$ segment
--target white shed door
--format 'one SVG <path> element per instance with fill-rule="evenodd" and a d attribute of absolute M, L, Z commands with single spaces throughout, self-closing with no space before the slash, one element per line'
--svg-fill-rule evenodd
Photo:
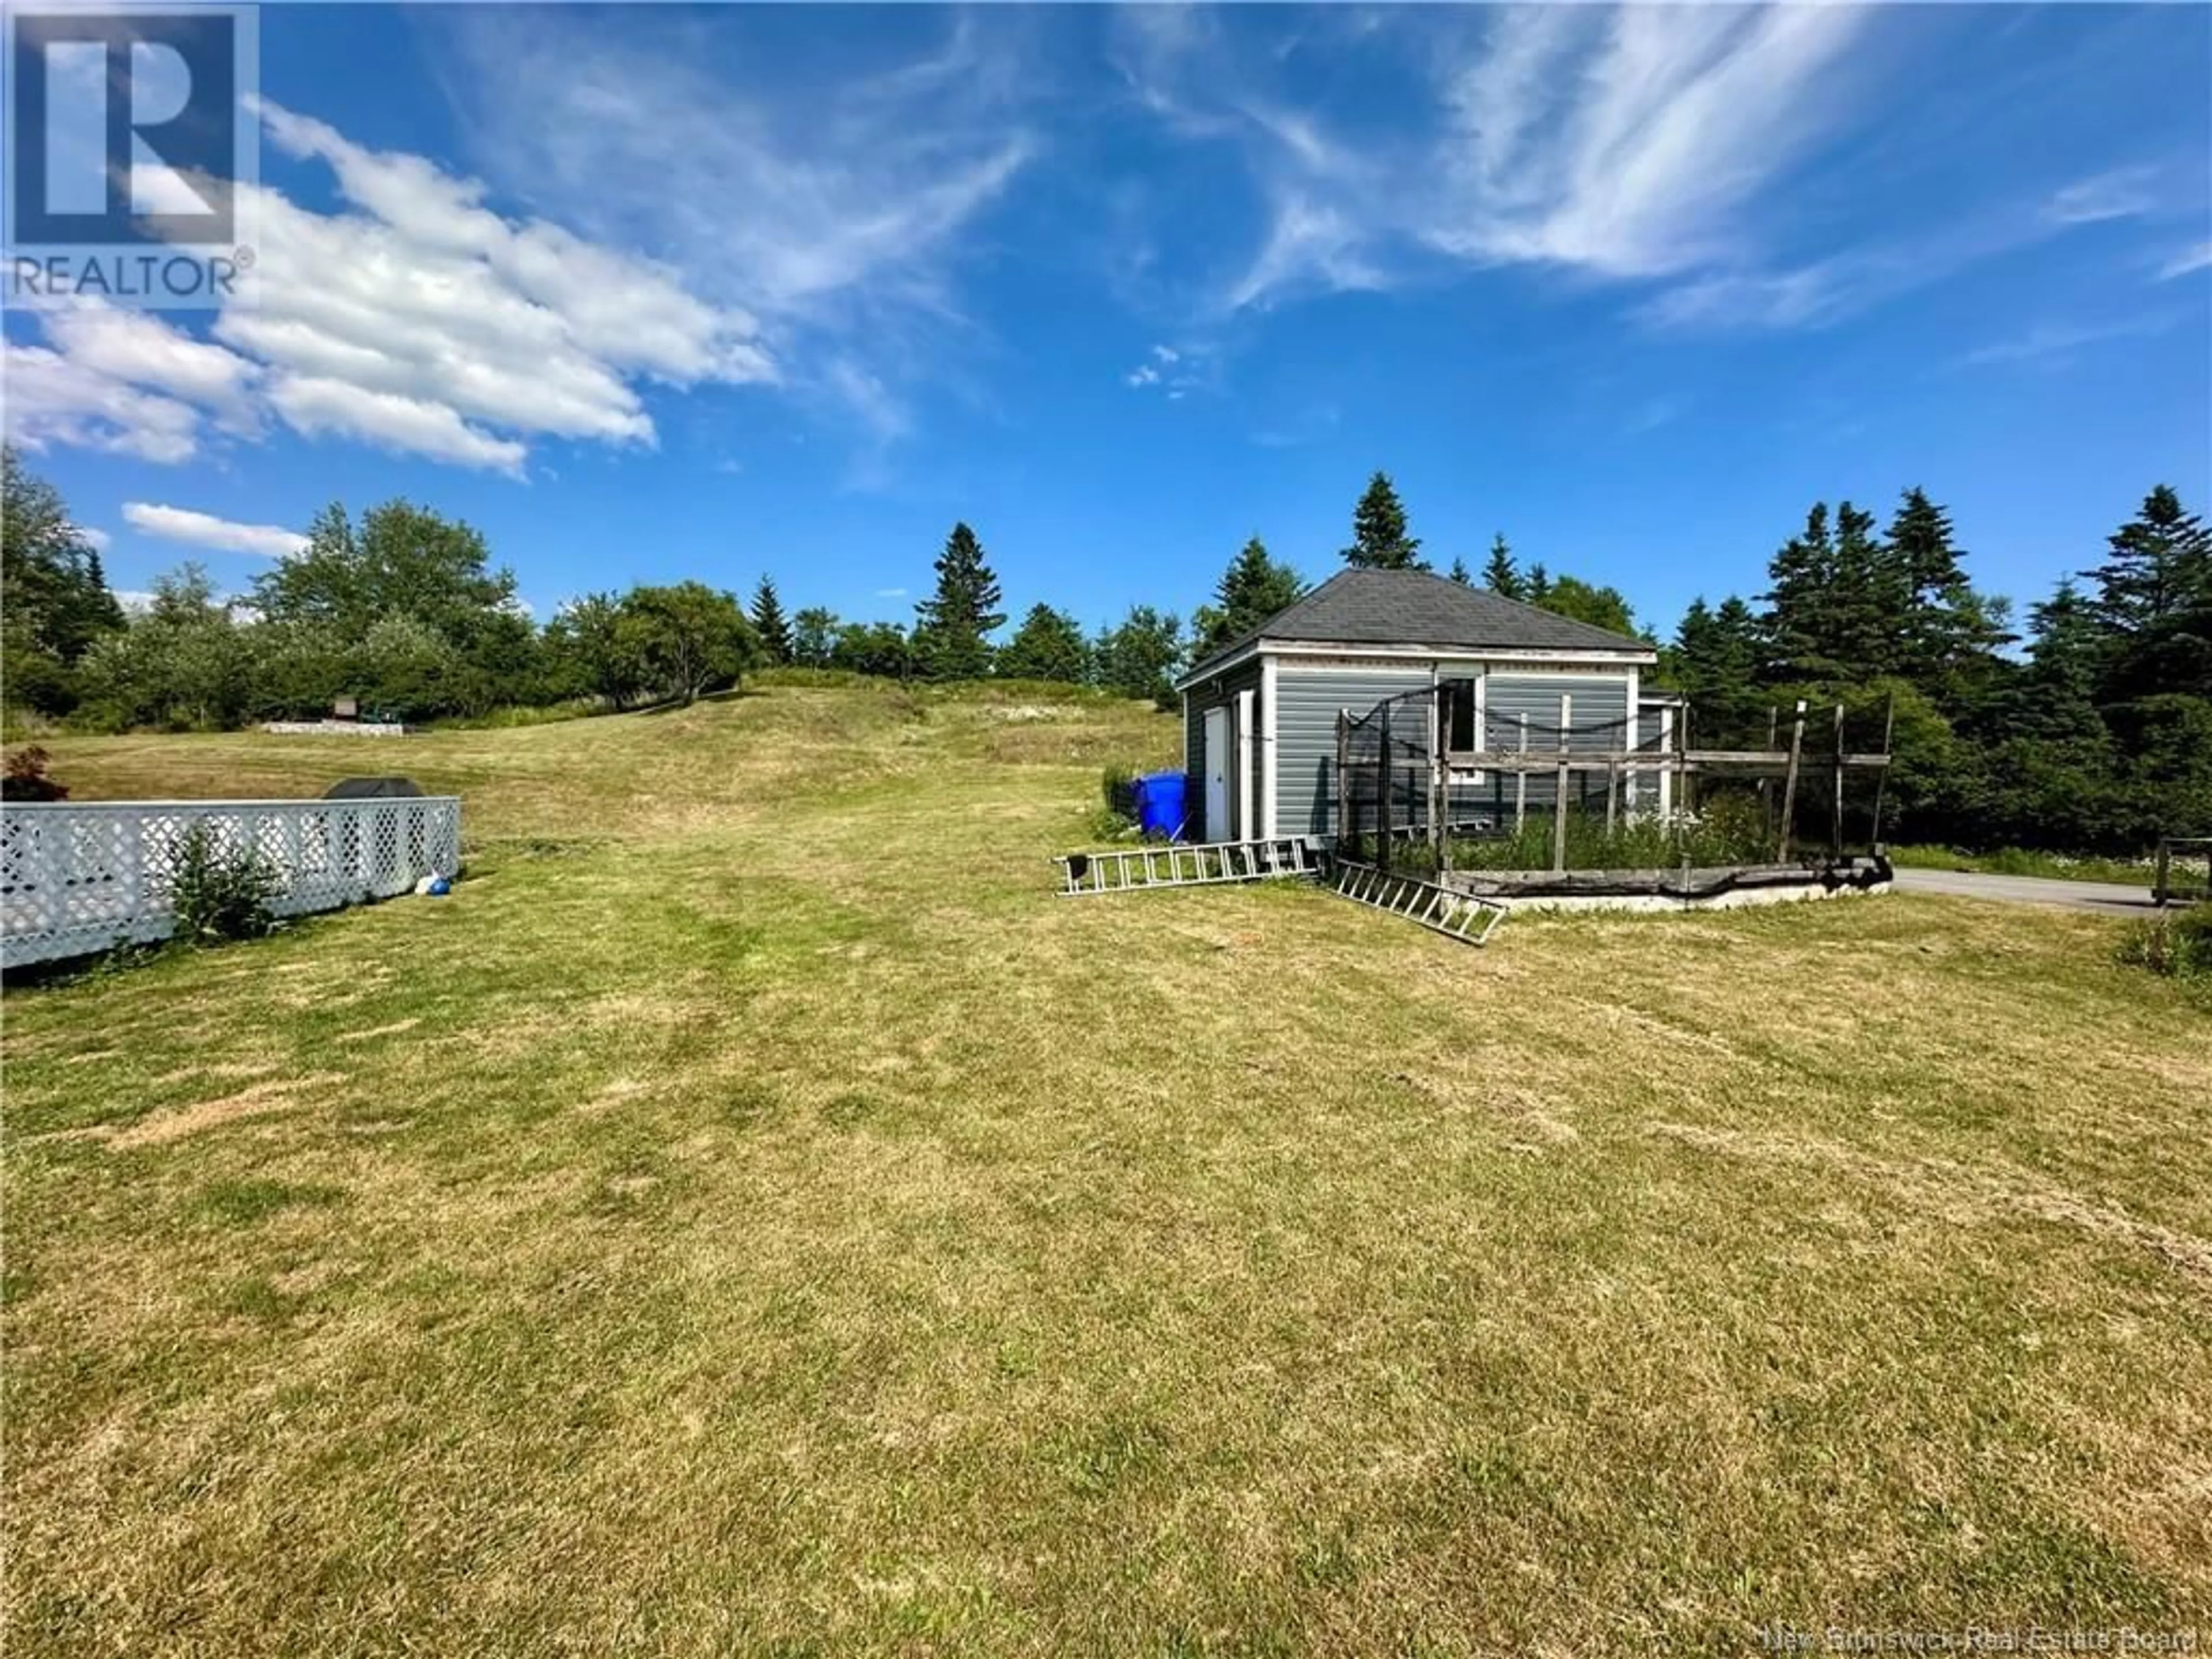
<path fill-rule="evenodd" d="M 1229 707 L 1223 705 L 1206 709 L 1204 717 L 1205 839 L 1218 842 L 1231 839 L 1229 804 L 1231 752 Z"/>

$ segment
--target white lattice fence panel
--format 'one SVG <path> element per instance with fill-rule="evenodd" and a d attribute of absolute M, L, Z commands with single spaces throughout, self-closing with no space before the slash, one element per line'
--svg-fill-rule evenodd
<path fill-rule="evenodd" d="M 270 907 L 280 915 L 301 915 L 407 892 L 426 874 L 456 872 L 459 863 L 460 802 L 453 797 L 351 800 L 11 804 L 0 815 L 0 926 L 6 965 L 14 966 L 97 951 L 119 943 L 163 939 L 174 927 L 171 892 L 177 847 L 188 830 L 198 824 L 226 852 L 250 851 L 277 872 L 284 885 Z"/>

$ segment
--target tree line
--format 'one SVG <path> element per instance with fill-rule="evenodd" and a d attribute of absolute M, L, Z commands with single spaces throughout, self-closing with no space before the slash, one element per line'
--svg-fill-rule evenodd
<path fill-rule="evenodd" d="M 1771 710 L 1801 696 L 1893 720 L 1895 836 L 1976 848 L 2014 846 L 2085 852 L 2136 853 L 2163 834 L 2212 834 L 2212 536 L 2170 487 L 2159 485 L 2109 538 L 2104 553 L 2029 609 L 2025 640 L 2013 629 L 2010 603 L 1972 586 L 1948 514 L 1917 487 L 1905 489 L 1887 527 L 1849 501 L 1812 507 L 1802 529 L 1774 553 L 1762 595 L 1692 604 L 1662 658 L 1663 674 L 1688 697 L 1700 743 L 1721 747 L 1764 740 Z"/>
<path fill-rule="evenodd" d="M 748 599 L 696 580 L 584 595 L 538 626 L 475 529 L 404 501 L 318 514 L 303 550 L 264 572 L 242 601 L 223 601 L 195 564 L 156 580 L 150 604 L 126 617 L 57 491 L 5 454 L 6 708 L 98 729 L 216 727 L 325 712 L 342 696 L 368 711 L 409 721 L 573 702 L 619 710 L 726 690 L 758 666 L 788 665 L 920 681 L 1001 679 L 1075 684 L 1167 704 L 1182 671 L 1251 633 L 1307 590 L 1299 574 L 1252 535 L 1190 617 L 1140 604 L 1094 634 L 1050 603 L 1034 603 L 1009 633 L 1002 586 L 971 526 L 954 525 L 911 623 L 847 620 L 820 606 L 786 613 L 774 580 L 763 575 Z M 1701 743 L 1762 742 L 1769 710 L 1799 697 L 1897 712 L 1893 803 L 1900 834 L 1953 842 L 2099 850 L 2138 848 L 2160 830 L 2212 830 L 2212 539 L 2170 489 L 2159 488 L 2096 562 L 2031 609 L 2024 652 L 2006 601 L 1972 586 L 1948 513 L 1917 488 L 1905 491 L 1887 527 L 1849 501 L 1815 507 L 1770 562 L 1765 592 L 1692 603 L 1661 654 L 1660 679 L 1689 696 Z M 1501 532 L 1477 574 L 1454 558 L 1449 579 L 1660 646 L 1617 588 L 1521 562 Z M 1431 570 L 1392 480 L 1376 471 L 1353 507 L 1346 567 Z"/>

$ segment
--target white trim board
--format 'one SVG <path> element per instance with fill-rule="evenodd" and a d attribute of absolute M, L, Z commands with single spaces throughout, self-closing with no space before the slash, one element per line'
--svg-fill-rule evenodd
<path fill-rule="evenodd" d="M 1278 834 L 1278 659 L 1271 656 L 1261 659 L 1261 680 L 1260 690 L 1260 781 L 1262 838 L 1273 840 Z"/>
<path fill-rule="evenodd" d="M 1658 657 L 1655 649 L 1541 649 L 1463 645 L 1374 645 L 1341 641 L 1262 640 L 1252 643 L 1176 683 L 1179 689 L 1195 687 L 1241 666 L 1254 658 L 1327 658 L 1385 664 L 1460 662 L 1571 665 L 1619 668 L 1656 665 Z"/>

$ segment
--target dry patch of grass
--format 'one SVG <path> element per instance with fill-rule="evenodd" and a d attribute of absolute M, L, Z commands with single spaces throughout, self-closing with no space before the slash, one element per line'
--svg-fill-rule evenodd
<path fill-rule="evenodd" d="M 118 1151 L 166 1145 L 243 1120 L 298 1108 L 302 1103 L 296 1097 L 306 1091 L 348 1080 L 341 1074 L 315 1074 L 295 1079 L 275 1079 L 254 1084 L 229 1095 L 194 1103 L 182 1109 L 157 1113 L 110 1134 L 106 1144 Z"/>
<path fill-rule="evenodd" d="M 2202 1626 L 2212 1617 L 2212 1292 L 2206 1024 L 2168 985 L 2111 963 L 2110 923 L 2067 914 L 1899 898 L 1695 917 L 1515 919 L 1484 953 L 1295 887 L 1060 901 L 1045 859 L 1080 840 L 1101 762 L 1171 753 L 1173 726 L 1131 708 L 1073 702 L 1045 720 L 939 694 L 777 690 L 690 713 L 410 740 L 408 769 L 463 781 L 478 860 L 450 900 L 394 902 L 226 951 L 7 1000 L 9 1645 L 36 1651 L 1455 1653 L 1754 1650 L 1759 1626 Z M 313 764 L 236 738 L 56 746 L 65 781 L 215 780 L 219 752 L 313 787 Z M 267 1109 L 116 1152 L 117 1141 L 244 1097 Z"/>

